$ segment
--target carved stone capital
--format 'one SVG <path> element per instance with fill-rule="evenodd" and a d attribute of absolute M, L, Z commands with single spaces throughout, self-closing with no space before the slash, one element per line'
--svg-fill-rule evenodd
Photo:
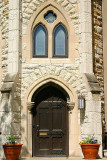
<path fill-rule="evenodd" d="M 68 110 L 70 111 L 74 109 L 75 103 L 76 102 L 70 102 L 72 103 L 67 103 Z"/>
<path fill-rule="evenodd" d="M 35 104 L 35 102 L 27 102 L 27 108 L 30 112 L 31 110 L 34 106 Z"/>
<path fill-rule="evenodd" d="M 70 99 L 67 99 L 67 107 L 69 111 L 72 111 L 74 109 L 75 103 L 76 102 L 71 102 Z"/>

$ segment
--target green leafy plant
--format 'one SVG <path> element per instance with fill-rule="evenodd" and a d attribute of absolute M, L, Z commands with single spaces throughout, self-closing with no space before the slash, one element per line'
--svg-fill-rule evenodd
<path fill-rule="evenodd" d="M 15 136 L 11 135 L 7 136 L 6 137 L 6 141 L 7 139 L 6 143 L 9 144 L 16 144 L 17 143 L 16 140 Z"/>
<path fill-rule="evenodd" d="M 87 135 L 89 136 L 78 143 L 81 144 L 98 144 L 98 140 L 96 139 L 95 139 L 94 135 L 90 136 L 92 135 Z"/>

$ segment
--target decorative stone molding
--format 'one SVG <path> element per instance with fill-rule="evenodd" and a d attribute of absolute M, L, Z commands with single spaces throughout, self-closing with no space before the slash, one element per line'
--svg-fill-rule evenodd
<path fill-rule="evenodd" d="M 12 82 L 6 82 L 8 83 L 4 83 L 1 88 L 1 89 L 2 94 L 4 92 L 8 92 L 12 91 L 12 88 L 14 83 Z"/>
<path fill-rule="evenodd" d="M 12 91 L 13 86 L 16 80 L 16 74 L 7 74 L 5 77 L 3 85 L 1 87 L 1 92 L 8 92 Z"/>
<path fill-rule="evenodd" d="M 35 102 L 27 102 L 27 108 L 30 112 L 31 111 L 35 104 Z"/>
<path fill-rule="evenodd" d="M 76 102 L 70 102 L 70 99 L 68 97 L 67 102 L 67 107 L 69 111 L 72 111 L 74 109 L 75 103 Z"/>
<path fill-rule="evenodd" d="M 100 93 L 101 91 L 100 87 L 96 78 L 94 74 L 92 73 L 85 73 L 83 76 L 86 82 L 87 86 L 86 87 L 88 92 L 96 93 Z"/>

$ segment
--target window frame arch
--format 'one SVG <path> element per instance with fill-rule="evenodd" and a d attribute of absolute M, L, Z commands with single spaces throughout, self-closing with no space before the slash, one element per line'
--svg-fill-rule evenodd
<path fill-rule="evenodd" d="M 58 23 L 53 29 L 53 35 L 52 33 L 53 39 L 52 37 L 53 44 L 52 42 L 53 51 L 53 55 L 52 56 L 56 58 L 68 58 L 68 32 L 66 27 L 64 27 L 66 26 L 61 23 Z M 64 28 L 65 32 L 65 54 L 63 55 L 56 55 L 55 52 L 55 33 L 56 29 L 60 26 L 62 26 Z"/>
<path fill-rule="evenodd" d="M 36 25 L 33 30 L 32 37 L 33 41 L 32 39 L 33 43 L 31 44 L 33 44 L 32 49 L 33 47 L 33 52 L 32 55 L 33 53 L 33 58 L 41 58 L 39 57 L 44 58 L 46 57 L 47 59 L 48 55 L 48 33 L 47 29 L 44 24 L 40 23 Z M 45 55 L 39 54 L 41 55 L 37 55 L 36 52 L 35 40 L 35 36 L 36 28 L 37 30 L 39 26 L 41 26 L 45 32 Z"/>

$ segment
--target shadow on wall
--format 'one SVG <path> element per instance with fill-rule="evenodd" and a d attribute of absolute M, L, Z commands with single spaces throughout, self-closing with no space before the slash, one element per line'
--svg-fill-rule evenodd
<path fill-rule="evenodd" d="M 1 111 L 0 114 L 0 125 L 1 123 L 0 128 L 1 135 L 3 135 L 10 134 L 11 122 L 12 117 L 11 116 L 11 111 L 10 113 L 11 109 L 11 95 L 8 93 L 3 93 L 1 97 L 0 104 Z"/>
<path fill-rule="evenodd" d="M 21 128 L 21 114 L 20 109 L 21 109 L 19 102 L 20 104 L 20 99 L 18 104 L 18 101 L 16 105 L 15 101 L 15 99 L 13 104 L 12 97 L 12 93 L 10 92 L 5 93 L 7 92 L 3 93 L 2 92 L 0 103 L 0 158 L 6 159 L 5 158 L 2 146 L 3 143 L 4 145 L 6 142 L 6 135 L 11 135 L 9 134 L 15 135 L 16 139 L 17 142 L 19 143 L 23 143 L 23 136 L 21 140 L 21 129 L 24 134 L 24 128 Z M 27 156 L 28 154 L 27 148 L 23 146 L 22 149 L 22 154 L 23 156 Z M 22 120 L 26 120 L 26 116 L 24 115 L 22 115 Z M 19 109 L 18 111 L 15 110 L 16 108 Z"/>
<path fill-rule="evenodd" d="M 80 110 L 80 124 L 83 124 L 85 119 L 85 110 Z"/>
<path fill-rule="evenodd" d="M 4 93 L 1 95 L 0 106 L 0 157 L 4 157 L 4 153 L 2 148 L 2 144 L 6 143 L 5 136 L 8 134 L 10 134 L 11 128 L 11 120 L 10 111 L 11 99 L 11 95 L 8 94 L 10 93 Z"/>

